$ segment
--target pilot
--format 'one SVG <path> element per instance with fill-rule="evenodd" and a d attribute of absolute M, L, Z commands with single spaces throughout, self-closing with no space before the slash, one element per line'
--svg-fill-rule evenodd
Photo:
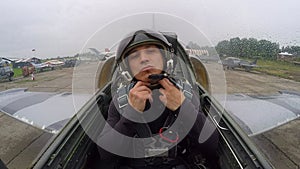
<path fill-rule="evenodd" d="M 182 168 L 205 167 L 214 168 L 218 164 L 216 152 L 218 141 L 218 134 L 215 129 L 210 135 L 204 142 L 199 141 L 199 137 L 204 125 L 208 125 L 208 128 L 213 128 L 213 124 L 209 121 L 201 110 L 198 98 L 194 88 L 185 79 L 179 79 L 175 77 L 176 56 L 174 52 L 174 43 L 170 43 L 166 37 L 162 33 L 149 30 L 138 30 L 125 37 L 119 44 L 116 56 L 116 65 L 119 66 L 120 75 L 125 82 L 121 83 L 109 106 L 107 122 L 98 139 L 99 150 L 100 156 L 107 168 L 126 168 L 130 169 L 141 168 Z M 137 138 L 145 138 L 142 141 Z"/>

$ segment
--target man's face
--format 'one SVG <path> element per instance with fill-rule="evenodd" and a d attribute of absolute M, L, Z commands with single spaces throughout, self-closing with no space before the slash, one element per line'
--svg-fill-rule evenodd
<path fill-rule="evenodd" d="M 134 77 L 138 80 L 140 80 L 145 82 L 149 82 L 148 77 L 149 75 L 154 74 L 158 74 L 162 72 L 163 68 L 163 58 L 162 54 L 157 46 L 153 45 L 143 45 L 133 49 L 129 54 L 128 57 L 128 61 L 130 69 Z"/>

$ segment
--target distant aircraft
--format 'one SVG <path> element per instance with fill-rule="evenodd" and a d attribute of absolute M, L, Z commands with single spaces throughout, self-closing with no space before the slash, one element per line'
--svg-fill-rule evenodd
<path fill-rule="evenodd" d="M 101 52 L 94 48 L 89 48 L 90 50 L 94 52 L 101 62 L 102 61 L 106 60 L 106 57 L 109 57 L 111 54 L 109 50 L 110 49 L 105 49 L 105 52 Z"/>
<path fill-rule="evenodd" d="M 225 58 L 222 62 L 224 69 L 230 69 L 241 68 L 248 72 L 249 71 L 253 68 L 255 67 L 259 67 L 255 64 L 257 63 L 257 58 L 252 62 L 251 62 L 244 60 L 234 57 L 229 57 Z"/>
<path fill-rule="evenodd" d="M 0 58 L 0 79 L 9 79 L 7 80 L 12 81 L 13 75 L 14 77 L 14 72 L 11 66 L 10 65 L 12 61 L 10 59 L 4 58 Z"/>

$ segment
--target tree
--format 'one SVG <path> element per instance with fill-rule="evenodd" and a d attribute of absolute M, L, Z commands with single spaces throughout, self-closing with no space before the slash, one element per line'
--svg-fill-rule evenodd
<path fill-rule="evenodd" d="M 198 45 L 198 44 L 191 41 L 190 41 L 186 47 L 188 49 L 198 49 L 198 50 L 202 48 Z"/>
<path fill-rule="evenodd" d="M 242 56 L 242 48 L 241 41 L 239 37 L 234 38 L 230 39 L 229 43 L 230 41 L 230 43 L 231 53 L 230 51 L 231 55 L 230 53 L 231 56 L 240 57 Z"/>
<path fill-rule="evenodd" d="M 287 52 L 294 55 L 295 56 L 300 56 L 300 46 L 288 46 L 284 47 L 284 46 L 281 48 L 281 52 Z"/>
<path fill-rule="evenodd" d="M 216 46 L 215 48 L 218 53 L 221 57 L 230 55 L 230 44 L 228 40 L 224 40 L 220 42 L 216 45 Z"/>
<path fill-rule="evenodd" d="M 241 39 L 238 37 L 228 40 L 224 40 L 218 43 L 216 47 L 216 49 L 220 56 L 222 56 L 227 55 L 225 56 L 240 57 L 253 58 L 259 56 L 263 58 L 274 59 L 280 51 L 279 46 L 279 44 L 270 42 L 271 41 L 265 40 L 258 40 L 254 38 L 248 38 L 250 39 L 245 38 Z"/>

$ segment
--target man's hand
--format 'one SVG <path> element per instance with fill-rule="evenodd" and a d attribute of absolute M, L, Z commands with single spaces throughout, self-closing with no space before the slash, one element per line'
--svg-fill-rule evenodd
<path fill-rule="evenodd" d="M 146 86 L 150 84 L 145 82 L 139 81 L 138 81 L 134 87 L 129 91 L 129 97 L 128 101 L 131 106 L 136 110 L 141 113 L 144 111 L 147 99 L 149 99 L 150 102 L 153 102 L 152 93 L 152 91 Z"/>
<path fill-rule="evenodd" d="M 166 78 L 163 79 L 158 82 L 164 87 L 158 90 L 162 95 L 159 96 L 160 99 L 166 107 L 173 111 L 174 111 L 179 108 L 182 104 L 185 98 L 184 94 L 177 88 Z"/>

